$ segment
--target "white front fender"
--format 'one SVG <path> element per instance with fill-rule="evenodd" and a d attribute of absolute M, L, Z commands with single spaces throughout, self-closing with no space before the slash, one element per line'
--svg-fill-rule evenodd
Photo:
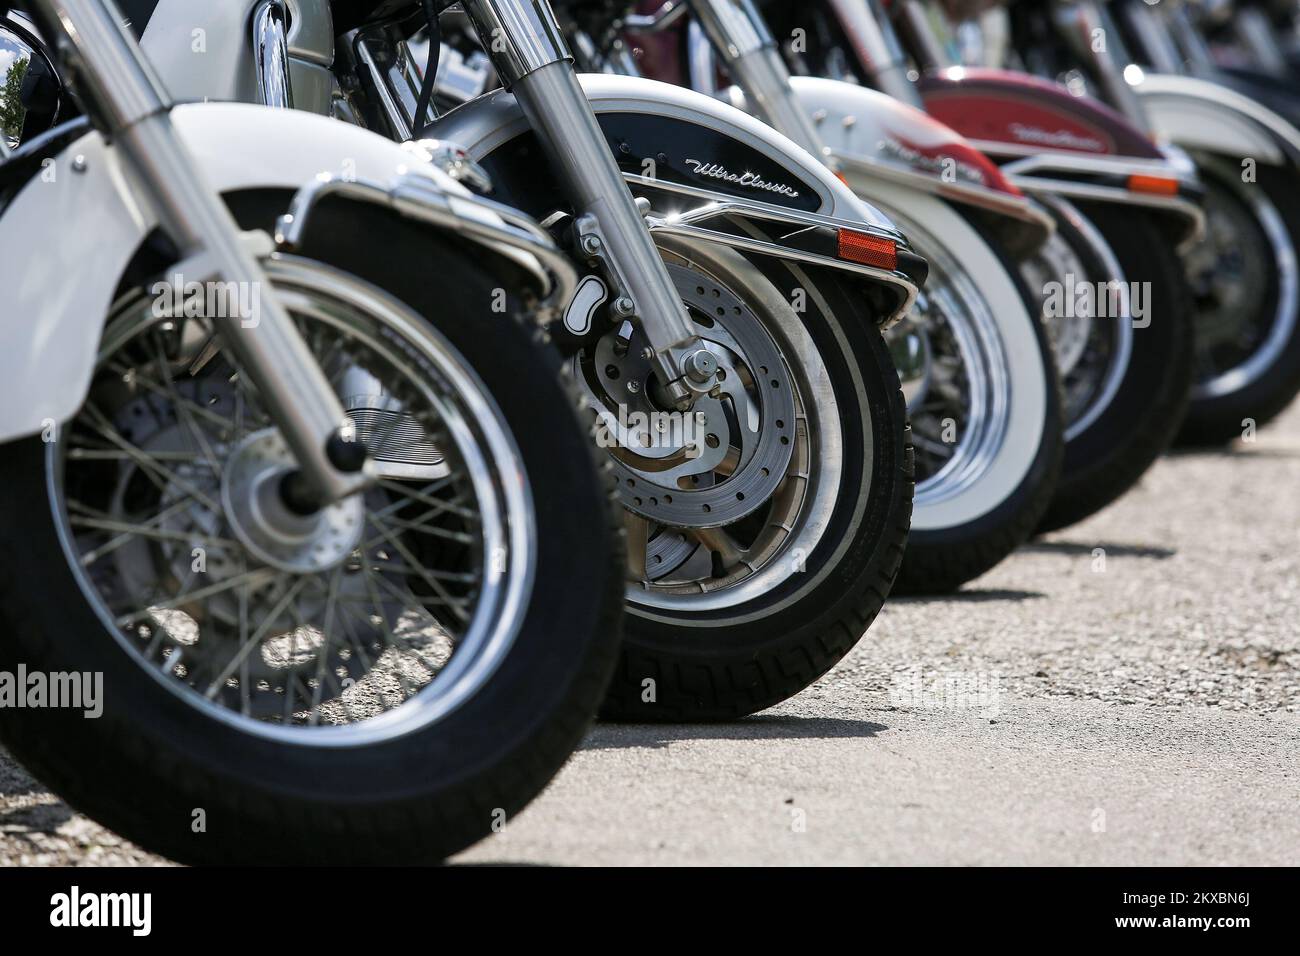
<path fill-rule="evenodd" d="M 69 145 L 46 170 L 25 185 L 0 217 L 0 262 L 5 263 L 4 314 L 0 345 L 0 442 L 38 432 L 50 422 L 63 423 L 77 411 L 87 394 L 102 328 L 124 271 L 158 220 L 127 180 L 119 158 L 98 133 L 92 132 Z M 411 171 L 427 174 L 446 192 L 466 196 L 465 188 L 399 145 L 358 128 L 306 113 L 237 104 L 194 104 L 175 108 L 171 116 L 209 184 L 224 193 L 257 188 L 297 189 L 323 172 L 386 184 Z"/>
<path fill-rule="evenodd" d="M 1185 149 L 1252 158 L 1268 165 L 1300 164 L 1300 132 L 1280 115 L 1222 85 L 1193 77 L 1150 73 L 1134 87 L 1157 135 Z"/>

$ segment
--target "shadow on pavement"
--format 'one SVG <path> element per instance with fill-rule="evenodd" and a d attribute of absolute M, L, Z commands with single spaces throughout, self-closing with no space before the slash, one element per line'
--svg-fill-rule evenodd
<path fill-rule="evenodd" d="M 889 603 L 909 604 L 914 603 L 941 603 L 945 602 L 972 603 L 1006 601 L 1021 601 L 1045 598 L 1046 594 L 1041 592 L 1015 589 L 971 588 L 947 594 L 890 596 Z"/>
<path fill-rule="evenodd" d="M 605 750 L 647 748 L 663 748 L 674 742 L 706 740 L 782 740 L 874 737 L 888 726 L 868 721 L 843 718 L 821 718 L 786 715 L 752 717 L 733 722 L 710 724 L 627 724 L 605 723 L 595 725 L 580 746 L 579 750 Z"/>
<path fill-rule="evenodd" d="M 1087 542 L 1055 541 L 1032 541 L 1022 546 L 1021 550 L 1049 554 L 1078 555 L 1091 556 L 1095 549 L 1103 549 L 1108 557 L 1135 557 L 1162 560 L 1172 557 L 1177 553 L 1175 549 L 1156 546 L 1135 545 L 1101 541 Z"/>

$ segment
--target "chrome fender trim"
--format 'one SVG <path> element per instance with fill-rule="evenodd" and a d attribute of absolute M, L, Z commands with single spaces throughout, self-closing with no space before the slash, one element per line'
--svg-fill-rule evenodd
<path fill-rule="evenodd" d="M 899 231 L 884 213 L 854 195 L 823 163 L 780 133 L 728 104 L 695 91 L 646 78 L 604 74 L 581 74 L 579 79 L 596 114 L 621 112 L 667 117 L 702 126 L 736 140 L 790 170 L 797 178 L 812 184 L 818 198 L 818 214 L 862 223 L 894 232 Z M 457 142 L 478 161 L 528 129 L 527 121 L 512 94 L 499 89 L 463 105 L 437 120 L 427 134 Z"/>
<path fill-rule="evenodd" d="M 451 232 L 500 251 L 513 250 L 523 255 L 511 257 L 537 277 L 544 298 L 536 312 L 539 322 L 545 324 L 559 316 L 572 297 L 577 283 L 576 271 L 567 256 L 560 252 L 547 232 L 527 216 L 510 207 L 478 196 L 449 194 L 422 173 L 407 173 L 388 184 L 323 174 L 296 192 L 286 213 L 277 222 L 275 238 L 278 247 L 292 252 L 304 237 L 314 206 L 328 196 L 341 196 L 390 208 L 400 215 Z"/>
<path fill-rule="evenodd" d="M 1184 164 L 1164 161 L 1081 155 L 1058 151 L 1038 153 L 1012 160 L 1002 167 L 1010 182 L 1030 195 L 1059 196 L 1072 199 L 1091 200 L 1145 208 L 1162 215 L 1173 226 L 1174 236 L 1180 246 L 1188 245 L 1203 235 L 1205 219 L 1198 200 L 1202 190 L 1193 170 Z M 1170 195 L 1137 191 L 1127 187 L 1129 176 L 1151 176 L 1178 181 L 1178 192 Z"/>
<path fill-rule="evenodd" d="M 878 91 L 839 81 L 808 77 L 791 77 L 790 86 L 835 160 L 855 191 L 869 202 L 871 196 L 904 186 L 1026 224 L 1033 234 L 1025 240 L 1026 247 L 1038 248 L 1055 230 L 1054 220 L 1028 198 L 969 179 L 945 180 L 937 169 L 932 172 L 916 168 L 890 149 L 952 147 L 955 152 L 977 151 L 964 137 L 925 114 Z M 733 85 L 726 93 L 733 105 L 742 106 L 745 94 Z M 985 159 L 985 176 L 997 177 L 996 166 Z"/>

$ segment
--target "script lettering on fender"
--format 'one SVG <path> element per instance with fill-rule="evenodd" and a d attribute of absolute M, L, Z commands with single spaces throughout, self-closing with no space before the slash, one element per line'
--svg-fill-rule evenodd
<path fill-rule="evenodd" d="M 752 173 L 734 173 L 719 164 L 690 159 L 684 161 L 693 167 L 695 174 L 702 177 L 717 179 L 743 187 L 775 193 L 793 198 L 799 196 L 799 192 L 788 185 L 768 181 Z"/>

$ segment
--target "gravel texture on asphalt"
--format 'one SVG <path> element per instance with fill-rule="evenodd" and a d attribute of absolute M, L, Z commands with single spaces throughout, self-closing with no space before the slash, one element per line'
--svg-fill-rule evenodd
<path fill-rule="evenodd" d="M 569 864 L 1300 864 L 1300 480 L 1300 407 L 1247 441 L 1222 450 L 1173 455 L 1159 462 L 1131 494 L 1091 520 L 1032 543 L 958 595 L 943 599 L 892 601 L 860 645 L 832 673 L 793 700 L 745 722 L 703 726 L 598 726 L 549 790 L 499 835 L 461 855 L 458 861 Z M 0 753 L 0 863 L 162 863 L 74 813 Z"/>

